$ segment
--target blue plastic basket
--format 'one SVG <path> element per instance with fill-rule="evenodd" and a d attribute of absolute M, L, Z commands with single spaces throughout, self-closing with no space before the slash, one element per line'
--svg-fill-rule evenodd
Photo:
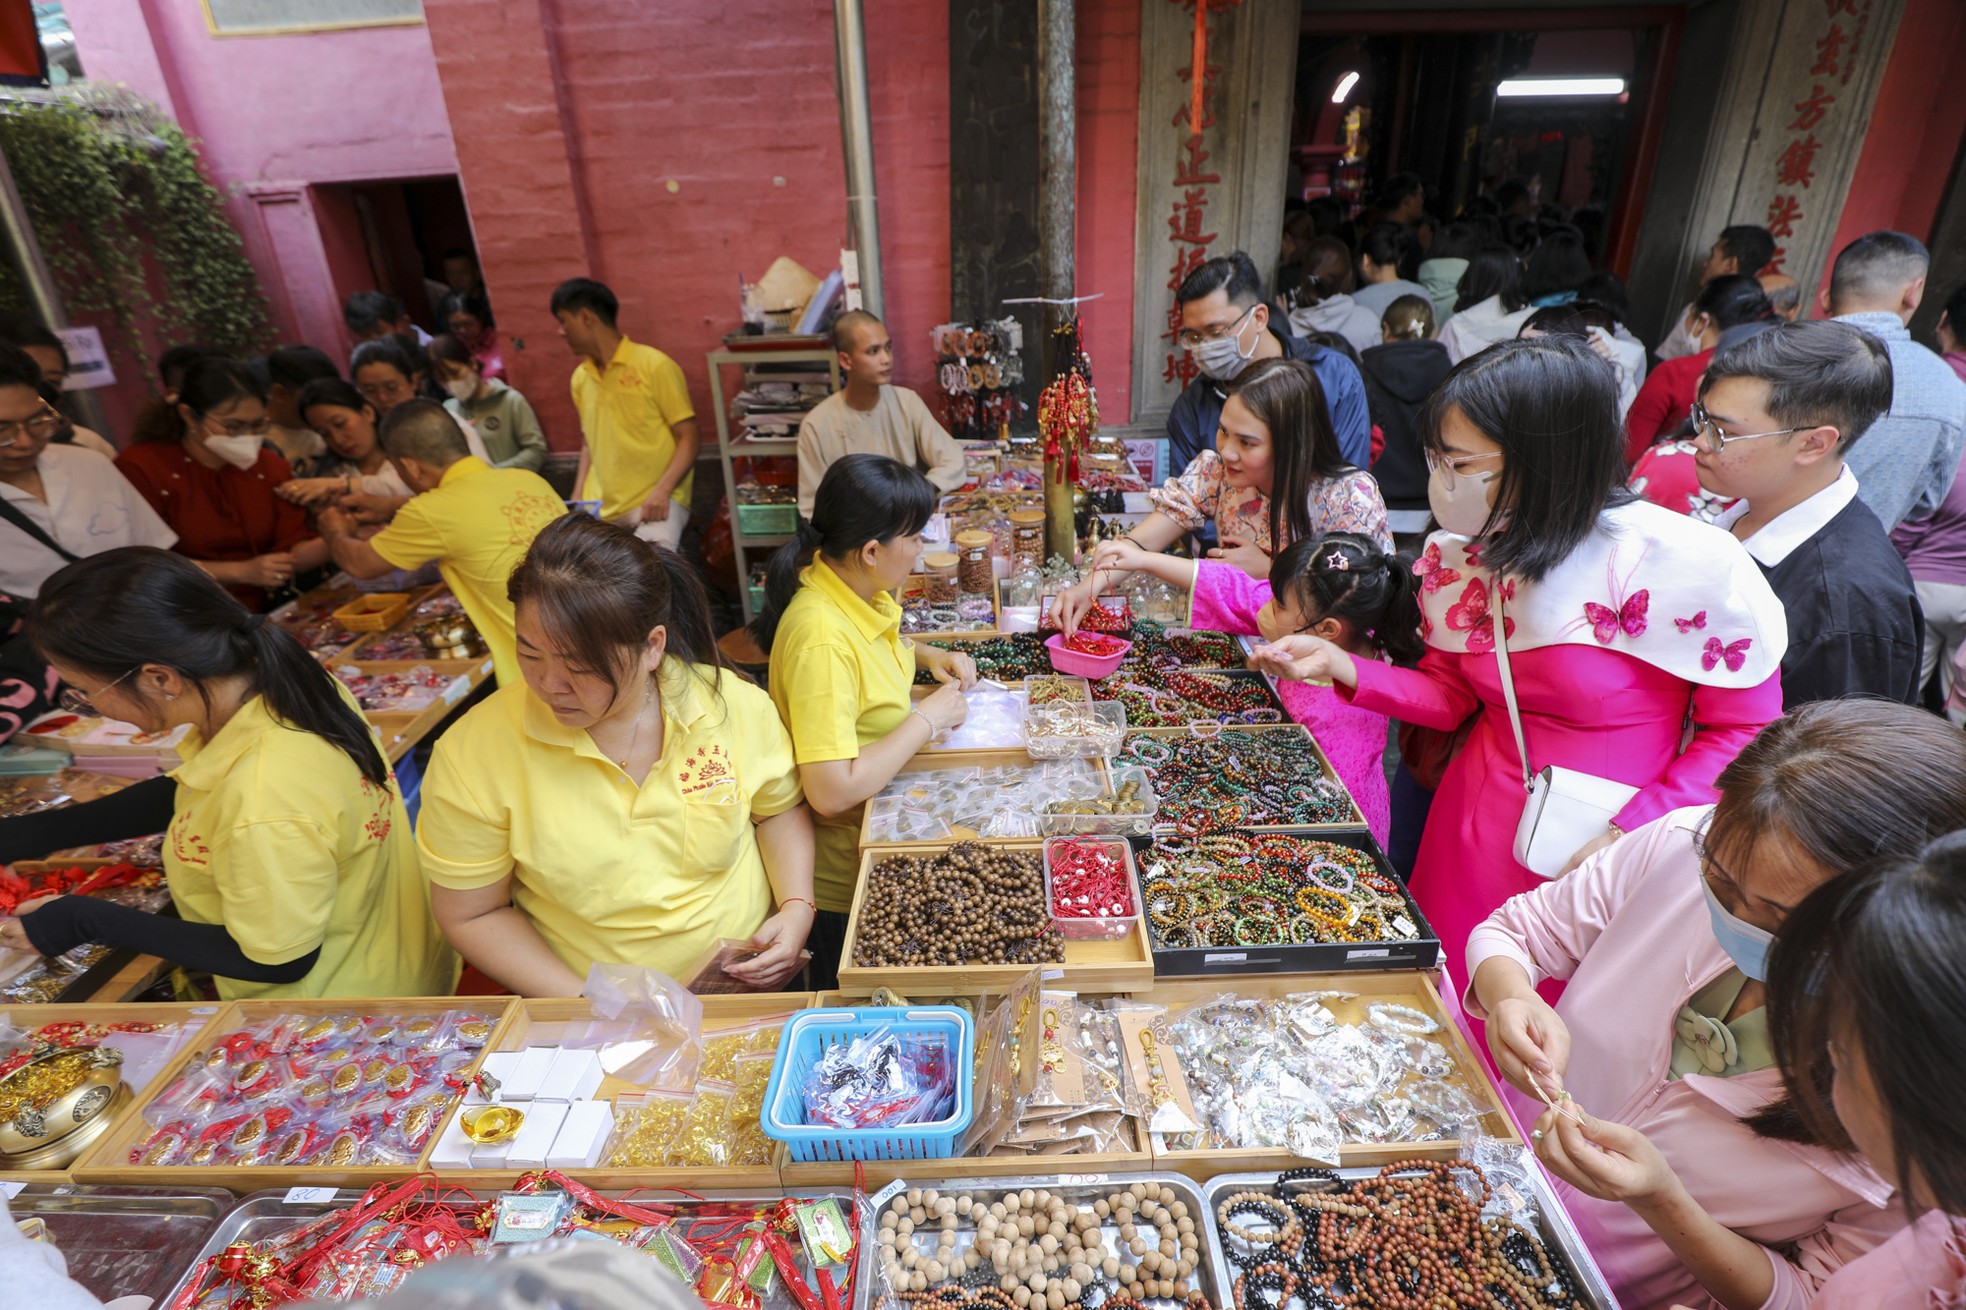
<path fill-rule="evenodd" d="M 766 1135 L 787 1145 L 791 1160 L 796 1162 L 949 1158 L 955 1155 L 973 1116 L 974 1031 L 969 1015 L 954 1007 L 869 1007 L 812 1010 L 796 1013 L 783 1030 L 766 1093 L 762 1123 Z M 943 1035 L 955 1060 L 955 1102 L 951 1115 L 943 1120 L 888 1127 L 844 1129 L 803 1124 L 800 1088 L 808 1072 L 828 1049 L 885 1027 L 904 1035 Z"/>

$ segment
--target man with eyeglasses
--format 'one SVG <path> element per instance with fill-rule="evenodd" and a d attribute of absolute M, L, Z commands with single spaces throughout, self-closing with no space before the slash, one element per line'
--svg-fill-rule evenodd
<path fill-rule="evenodd" d="M 1821 320 L 1776 326 L 1714 354 L 1692 409 L 1696 467 L 1704 489 L 1737 502 L 1717 518 L 1753 556 L 1788 613 L 1789 644 L 1780 666 L 1785 711 L 1808 702 L 1861 695 L 1916 704 L 1924 621 L 1911 576 L 1872 509 L 1859 496 L 1858 479 L 1845 464 L 1849 450 L 1891 405 L 1893 364 L 1884 342 L 1857 327 Z M 1701 642 L 1701 616 L 1674 616 L 1688 640 Z M 1719 637 L 1708 637 L 1707 652 L 1716 662 L 1730 657 Z"/>
<path fill-rule="evenodd" d="M 0 344 L 0 591 L 19 599 L 35 597 L 46 578 L 75 559 L 130 544 L 170 548 L 178 538 L 110 461 L 94 451 L 72 445 L 50 444 L 63 425 L 61 418 L 41 397 L 41 372 L 32 358 L 12 346 Z"/>
<path fill-rule="evenodd" d="M 1340 352 L 1325 348 L 1272 321 L 1256 266 L 1246 253 L 1237 251 L 1206 261 L 1187 276 L 1176 295 L 1181 321 L 1175 341 L 1186 353 L 1171 366 L 1175 376 L 1190 380 L 1168 413 L 1169 471 L 1179 475 L 1202 451 L 1213 449 L 1229 382 L 1256 360 L 1284 357 L 1308 362 L 1318 377 L 1342 454 L 1349 463 L 1363 470 L 1370 464 L 1371 427 L 1363 379 L 1357 367 Z"/>

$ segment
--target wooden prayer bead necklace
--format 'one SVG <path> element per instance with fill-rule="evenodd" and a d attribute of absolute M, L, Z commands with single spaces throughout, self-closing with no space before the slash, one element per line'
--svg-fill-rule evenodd
<path fill-rule="evenodd" d="M 1041 858 L 1037 853 L 1004 851 L 972 843 L 959 843 L 934 856 L 891 856 L 872 867 L 860 910 L 853 962 L 862 967 L 911 967 L 980 964 L 1029 964 L 1064 961 L 1064 946 L 1045 904 Z"/>

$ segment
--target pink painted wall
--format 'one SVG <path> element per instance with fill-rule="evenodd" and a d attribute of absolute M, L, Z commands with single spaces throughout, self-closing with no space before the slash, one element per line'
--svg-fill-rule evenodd
<path fill-rule="evenodd" d="M 209 177 L 233 196 L 229 208 L 267 292 L 275 328 L 283 341 L 304 340 L 339 355 L 348 345 L 337 308 L 342 295 L 360 286 L 338 286 L 314 231 L 318 218 L 308 188 L 317 183 L 454 175 L 458 163 L 426 28 L 413 26 L 283 35 L 217 37 L 210 32 L 197 0 L 90 0 L 67 7 L 84 67 L 93 81 L 126 83 L 161 106 L 199 143 Z M 125 419 L 141 401 L 146 380 L 121 383 L 106 399 L 114 416 Z M 254 193 L 269 195 L 279 212 L 264 216 Z"/>

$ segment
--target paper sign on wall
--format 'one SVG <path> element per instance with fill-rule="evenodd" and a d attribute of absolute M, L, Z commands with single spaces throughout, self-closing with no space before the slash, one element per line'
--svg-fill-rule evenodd
<path fill-rule="evenodd" d="M 69 361 L 69 369 L 63 388 L 64 392 L 91 389 L 115 385 L 116 379 L 99 329 L 85 326 L 57 330 L 65 345 Z"/>
<path fill-rule="evenodd" d="M 860 277 L 856 251 L 844 249 L 841 252 L 841 269 L 844 285 L 844 305 L 846 310 L 858 310 L 862 308 Z"/>

